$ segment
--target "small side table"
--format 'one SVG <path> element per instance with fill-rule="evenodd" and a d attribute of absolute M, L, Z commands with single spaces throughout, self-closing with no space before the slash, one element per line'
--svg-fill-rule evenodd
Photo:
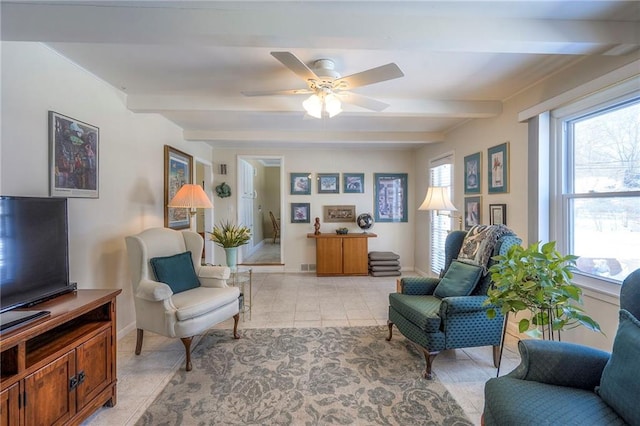
<path fill-rule="evenodd" d="M 251 320 L 252 289 L 252 268 L 248 267 L 237 266 L 231 268 L 230 280 L 229 284 L 239 288 L 240 290 L 243 302 L 243 306 L 241 306 L 241 310 L 243 317 L 243 322 L 245 319 L 245 313 L 249 312 L 249 319 Z M 248 293 L 247 295 L 246 288 L 247 283 L 248 285 Z"/>

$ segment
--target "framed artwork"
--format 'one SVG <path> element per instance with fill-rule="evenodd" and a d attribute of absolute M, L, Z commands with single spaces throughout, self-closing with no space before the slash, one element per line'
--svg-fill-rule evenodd
<path fill-rule="evenodd" d="M 355 205 L 332 205 L 328 206 L 323 206 L 323 222 L 327 223 L 336 222 L 355 222 L 356 218 L 356 210 Z"/>
<path fill-rule="evenodd" d="M 99 198 L 99 129 L 95 126 L 58 113 L 53 111 L 48 111 L 49 123 L 49 154 L 50 197 Z"/>
<path fill-rule="evenodd" d="M 509 152 L 509 143 L 507 142 L 493 147 L 488 149 L 488 193 L 504 193 L 508 192 L 508 184 Z"/>
<path fill-rule="evenodd" d="M 364 173 L 343 173 L 343 193 L 364 193 Z"/>
<path fill-rule="evenodd" d="M 318 173 L 317 177 L 317 181 L 318 185 L 317 190 L 318 194 L 327 193 L 340 193 L 339 182 L 339 173 Z"/>
<path fill-rule="evenodd" d="M 377 222 L 408 222 L 407 199 L 407 189 L 408 175 L 405 173 L 374 173 L 374 182 L 375 188 L 374 193 L 374 220 Z"/>
<path fill-rule="evenodd" d="M 464 217 L 465 229 L 469 229 L 474 226 L 481 224 L 481 196 L 476 196 L 474 197 L 465 197 L 464 202 Z"/>
<path fill-rule="evenodd" d="M 464 194 L 479 194 L 481 191 L 481 152 L 479 152 L 474 154 L 464 157 L 464 171 L 465 175 L 464 186 Z"/>
<path fill-rule="evenodd" d="M 310 203 L 291 203 L 291 223 L 310 223 Z"/>
<path fill-rule="evenodd" d="M 311 173 L 290 173 L 290 195 L 311 195 Z"/>
<path fill-rule="evenodd" d="M 173 229 L 180 229 L 189 228 L 190 224 L 190 215 L 188 209 L 182 208 L 170 208 L 166 206 L 183 185 L 192 183 L 193 167 L 193 157 L 168 145 L 164 145 L 164 200 L 165 212 L 164 217 L 165 227 Z"/>
<path fill-rule="evenodd" d="M 507 209 L 506 204 L 490 204 L 489 207 L 490 221 L 490 225 L 507 225 Z"/>

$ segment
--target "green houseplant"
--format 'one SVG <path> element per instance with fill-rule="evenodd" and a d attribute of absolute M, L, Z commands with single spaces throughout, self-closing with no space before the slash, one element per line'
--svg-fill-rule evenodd
<path fill-rule="evenodd" d="M 248 243 L 251 237 L 251 233 L 249 228 L 243 225 L 237 225 L 229 221 L 221 221 L 220 223 L 214 226 L 210 239 L 219 246 L 225 248 L 232 248 L 241 246 Z"/>
<path fill-rule="evenodd" d="M 498 307 L 504 315 L 510 312 L 530 311 L 528 317 L 520 319 L 518 323 L 519 332 L 539 337 L 547 330 L 550 337 L 556 332 L 582 325 L 592 330 L 601 332 L 599 324 L 587 315 L 581 307 L 581 289 L 572 282 L 577 256 L 571 255 L 562 256 L 556 249 L 556 242 L 549 242 L 542 245 L 538 242 L 524 248 L 518 245 L 511 247 L 507 253 L 493 258 L 497 262 L 488 269 L 494 285 L 488 292 L 488 300 L 484 303 L 496 306 L 487 310 L 487 316 L 494 318 Z"/>
<path fill-rule="evenodd" d="M 224 248 L 226 256 L 227 267 L 235 268 L 237 265 L 237 247 L 247 244 L 251 237 L 251 231 L 247 226 L 234 224 L 230 221 L 221 221 L 219 224 L 215 225 L 211 234 L 210 239 L 217 245 Z"/>

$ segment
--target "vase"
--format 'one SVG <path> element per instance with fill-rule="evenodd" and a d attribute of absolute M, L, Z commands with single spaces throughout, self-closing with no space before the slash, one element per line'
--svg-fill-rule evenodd
<path fill-rule="evenodd" d="M 237 247 L 231 247 L 227 248 L 224 248 L 226 255 L 226 262 L 228 267 L 233 268 L 237 266 Z"/>

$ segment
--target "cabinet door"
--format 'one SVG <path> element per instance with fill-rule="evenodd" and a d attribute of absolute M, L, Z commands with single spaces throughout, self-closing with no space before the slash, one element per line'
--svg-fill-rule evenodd
<path fill-rule="evenodd" d="M 368 243 L 367 238 L 345 238 L 343 241 L 343 273 L 349 275 L 368 275 Z"/>
<path fill-rule="evenodd" d="M 52 362 L 46 366 L 25 378 L 25 384 L 26 400 L 24 409 L 25 417 L 25 424 L 30 426 L 49 425 L 62 425 L 75 414 L 75 396 L 76 392 L 70 389 L 70 380 L 75 374 L 75 353 L 71 351 Z"/>
<path fill-rule="evenodd" d="M 84 405 L 96 396 L 111 382 L 112 375 L 111 356 L 111 336 L 110 329 L 104 331 L 83 344 L 76 349 L 77 364 L 77 374 L 78 382 L 76 399 L 78 411 L 82 409 Z"/>
<path fill-rule="evenodd" d="M 342 266 L 342 238 L 329 237 L 325 238 L 316 238 L 316 269 L 317 275 L 341 275 L 343 271 Z"/>
<path fill-rule="evenodd" d="M 19 408 L 19 401 L 20 395 L 18 382 L 0 393 L 0 426 L 18 426 L 20 417 Z"/>

